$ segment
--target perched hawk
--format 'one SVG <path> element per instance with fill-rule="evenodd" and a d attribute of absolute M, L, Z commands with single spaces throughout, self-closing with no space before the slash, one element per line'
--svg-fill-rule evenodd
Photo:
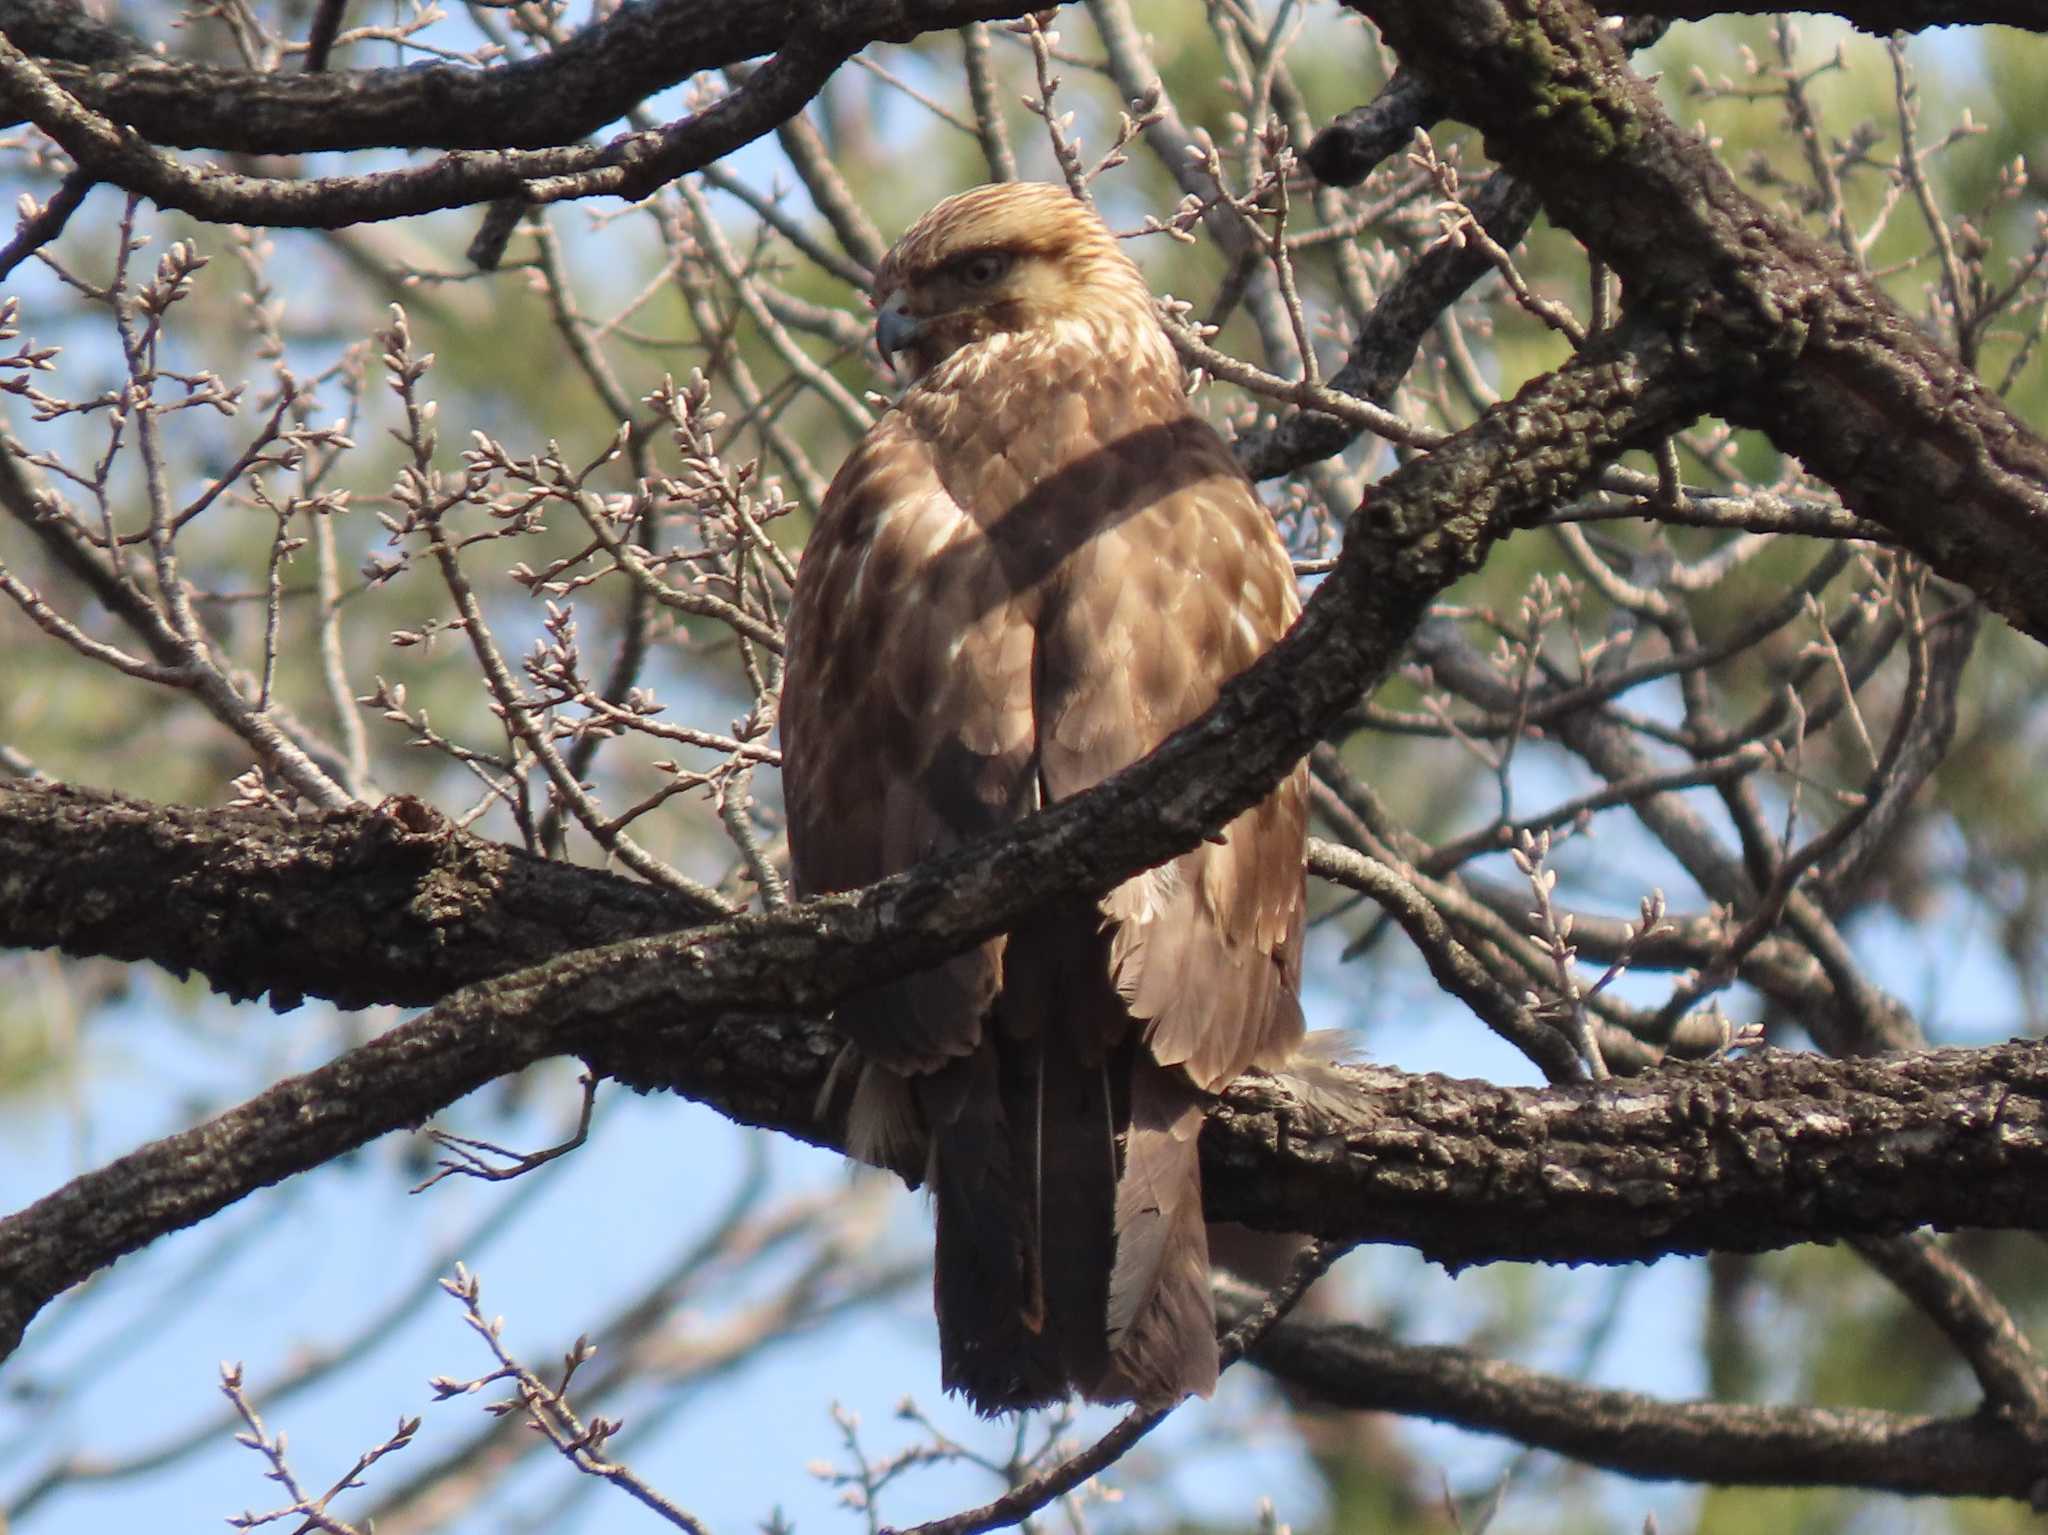
<path fill-rule="evenodd" d="M 1082 791 L 1156 748 L 1284 633 L 1300 606 L 1289 561 L 1260 502 L 1219 436 L 1190 409 L 1181 368 L 1141 275 L 1094 213 L 1061 187 L 996 183 L 942 201 L 904 236 L 876 272 L 879 345 L 905 360 L 916 383 L 855 448 L 833 481 L 800 569 L 790 620 L 781 720 L 791 851 L 804 893 L 857 888 Z M 1279 1065 L 1299 1042 L 1306 780 L 1301 770 L 1209 843 L 1094 900 L 1066 899 L 946 965 L 847 1000 L 836 1015 L 866 1063 L 851 1105 L 850 1147 L 927 1180 L 937 1201 L 936 1295 L 945 1383 L 989 1414 L 1067 1398 L 1160 1405 L 1212 1390 L 1218 1368 L 1196 1147 L 1204 1100 L 1252 1064 Z"/>

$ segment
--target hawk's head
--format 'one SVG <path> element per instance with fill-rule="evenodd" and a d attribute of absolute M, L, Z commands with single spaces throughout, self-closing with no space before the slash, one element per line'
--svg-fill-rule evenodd
<path fill-rule="evenodd" d="M 1005 334 L 1052 332 L 1075 324 L 1098 332 L 1110 326 L 1158 333 L 1146 282 L 1095 213 L 1062 186 L 1017 182 L 987 184 L 944 200 L 915 223 L 876 269 L 877 344 L 892 363 L 900 353 L 915 379 L 964 346 Z"/>

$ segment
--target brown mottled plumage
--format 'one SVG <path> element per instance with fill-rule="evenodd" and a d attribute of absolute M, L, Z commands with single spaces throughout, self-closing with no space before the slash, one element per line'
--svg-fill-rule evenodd
<path fill-rule="evenodd" d="M 1055 186 L 1001 183 L 949 198 L 914 225 L 877 271 L 878 337 L 904 355 L 918 382 L 868 433 L 836 475 L 802 564 L 791 616 L 782 717 L 785 786 L 797 883 L 807 894 L 861 886 L 1094 785 L 1208 709 L 1222 685 L 1276 641 L 1299 611 L 1291 567 L 1265 511 L 1219 437 L 1188 406 L 1181 369 L 1141 276 L 1091 210 Z M 1093 901 L 1069 899 L 944 966 L 848 1000 L 837 1017 L 867 1063 L 852 1098 L 848 1141 L 858 1153 L 925 1177 L 938 1205 L 937 1297 L 945 1383 L 991 1413 L 1068 1397 L 1159 1405 L 1213 1389 L 1217 1364 L 1196 1146 L 1204 1099 L 1252 1064 L 1279 1065 L 1298 1041 L 1307 780 L 1300 770 L 1212 842 Z"/>

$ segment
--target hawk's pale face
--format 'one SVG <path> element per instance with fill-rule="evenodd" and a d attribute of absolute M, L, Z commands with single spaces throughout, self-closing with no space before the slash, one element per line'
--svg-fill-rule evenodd
<path fill-rule="evenodd" d="M 918 380 L 960 349 L 1000 335 L 1049 335 L 1075 323 L 1097 329 L 1155 327 L 1149 292 L 1141 276 L 1093 212 L 1059 186 L 1010 183 L 978 188 L 941 203 L 904 235 L 876 271 L 877 342 L 887 358 L 903 357 L 908 375 Z"/>
<path fill-rule="evenodd" d="M 985 247 L 966 250 L 922 271 L 904 272 L 898 286 L 878 296 L 876 333 L 879 347 L 892 364 L 900 354 L 911 377 L 917 379 L 960 348 L 999 334 L 1046 328 L 1077 311 L 1080 299 L 1071 278 L 1058 260 L 1027 249 Z"/>

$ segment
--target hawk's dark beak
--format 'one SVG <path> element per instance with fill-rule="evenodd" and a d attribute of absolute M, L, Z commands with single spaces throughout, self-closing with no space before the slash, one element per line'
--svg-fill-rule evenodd
<path fill-rule="evenodd" d="M 879 307 L 875 329 L 877 346 L 884 360 L 894 367 L 896 356 L 914 346 L 923 334 L 923 322 L 906 311 L 902 293 L 894 293 Z"/>

